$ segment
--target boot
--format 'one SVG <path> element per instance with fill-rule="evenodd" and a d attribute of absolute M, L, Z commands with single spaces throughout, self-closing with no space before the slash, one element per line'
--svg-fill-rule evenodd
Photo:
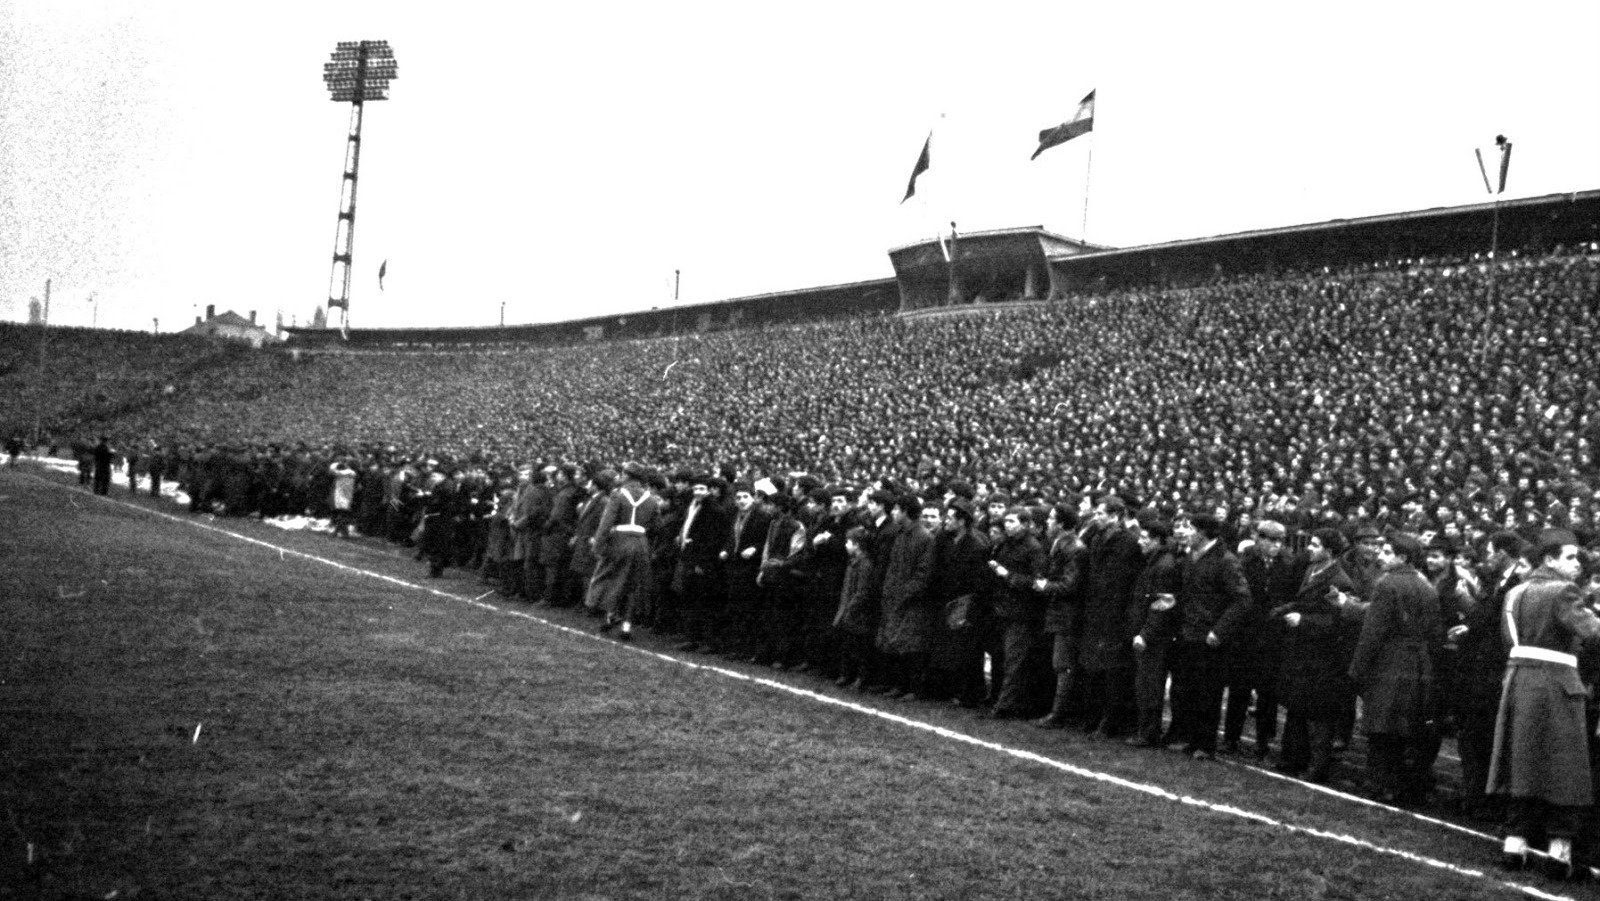
<path fill-rule="evenodd" d="M 1553 880 L 1566 881 L 1573 879 L 1575 874 L 1575 869 L 1573 865 L 1573 850 L 1572 841 L 1567 838 L 1551 838 L 1548 843 L 1545 865 L 1546 875 Z"/>
<path fill-rule="evenodd" d="M 1062 729 L 1069 723 L 1068 708 L 1073 681 L 1073 674 L 1069 671 L 1057 673 L 1055 691 L 1051 710 L 1049 714 L 1034 721 L 1035 727 L 1049 729 Z"/>
<path fill-rule="evenodd" d="M 1501 867 L 1514 872 L 1526 869 L 1528 864 L 1528 845 L 1525 838 L 1513 835 L 1505 837 L 1501 855 Z"/>

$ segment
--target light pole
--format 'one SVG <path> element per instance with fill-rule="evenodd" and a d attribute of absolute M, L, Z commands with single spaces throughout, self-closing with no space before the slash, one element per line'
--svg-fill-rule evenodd
<path fill-rule="evenodd" d="M 359 160 L 364 103 L 386 99 L 389 82 L 397 77 L 397 66 L 392 50 L 386 41 L 339 41 L 330 59 L 324 66 L 324 80 L 334 102 L 351 102 L 351 114 L 327 306 L 330 313 L 336 307 L 341 310 L 341 332 L 348 338 L 348 317 Z"/>

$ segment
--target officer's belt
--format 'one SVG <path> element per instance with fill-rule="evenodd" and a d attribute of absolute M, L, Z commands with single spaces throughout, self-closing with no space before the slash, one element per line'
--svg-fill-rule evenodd
<path fill-rule="evenodd" d="M 1576 655 L 1533 646 L 1519 645 L 1510 649 L 1510 658 L 1515 659 L 1521 659 L 1536 660 L 1564 665 L 1576 668 L 1578 663 Z"/>

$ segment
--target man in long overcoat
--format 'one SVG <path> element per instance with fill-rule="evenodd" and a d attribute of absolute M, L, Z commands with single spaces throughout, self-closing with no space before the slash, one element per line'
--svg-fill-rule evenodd
<path fill-rule="evenodd" d="M 646 601 L 651 588 L 650 553 L 647 534 L 661 513 L 664 502 L 647 486 L 651 473 L 639 463 L 625 466 L 625 481 L 610 493 L 596 529 L 594 547 L 597 564 L 589 586 L 589 607 L 605 612 L 605 620 L 600 629 L 604 632 L 616 627 L 618 638 L 631 641 L 631 621 Z"/>
<path fill-rule="evenodd" d="M 900 697 L 926 691 L 924 680 L 936 613 L 930 586 L 933 573 L 935 542 L 928 525 L 943 518 L 936 504 L 925 507 L 914 495 L 897 499 L 893 514 L 899 525 L 885 565 L 880 601 L 881 616 L 876 642 L 888 663 L 890 697 Z M 927 519 L 922 518 L 925 510 L 932 515 Z"/>
<path fill-rule="evenodd" d="M 935 700 L 953 700 L 964 707 L 978 707 L 986 695 L 982 638 L 988 604 L 984 596 L 990 578 L 987 566 L 989 543 L 975 528 L 975 513 L 970 500 L 956 496 L 948 504 L 944 529 L 936 536 L 934 580 L 931 587 L 939 614 L 936 619 L 933 647 L 930 656 L 931 693 Z M 959 600 L 960 615 L 954 623 L 949 617 L 950 604 Z"/>
<path fill-rule="evenodd" d="M 519 484 L 509 521 L 513 536 L 512 560 L 520 564 L 521 594 L 527 601 L 536 602 L 547 599 L 544 595 L 546 588 L 544 565 L 541 560 L 541 538 L 553 506 L 553 493 L 549 485 L 549 474 L 548 470 L 529 468 L 529 481 Z"/>
<path fill-rule="evenodd" d="M 677 649 L 688 652 L 703 651 L 718 652 L 716 626 L 725 602 L 725 584 L 721 556 L 732 522 L 720 496 L 721 480 L 700 472 L 691 478 L 691 495 L 674 538 L 677 548 L 672 589 L 679 597 L 682 611 L 682 629 L 688 640 Z"/>
<path fill-rule="evenodd" d="M 1084 680 L 1087 709 L 1086 727 L 1102 737 L 1119 737 L 1134 725 L 1133 671 L 1134 661 L 1131 640 L 1138 630 L 1129 628 L 1134 600 L 1134 588 L 1145 561 L 1138 537 L 1137 524 L 1120 498 L 1112 497 L 1102 503 L 1103 526 L 1088 543 L 1082 601 L 1081 628 L 1077 661 Z"/>
<path fill-rule="evenodd" d="M 724 652 L 736 657 L 753 659 L 765 637 L 765 625 L 761 617 L 760 590 L 756 580 L 759 573 L 760 558 L 772 517 L 757 500 L 753 486 L 746 481 L 733 485 L 734 511 L 724 547 L 719 556 L 725 567 L 727 599 L 720 639 Z"/>
<path fill-rule="evenodd" d="M 587 587 L 597 565 L 596 537 L 601 517 L 604 512 L 607 498 L 616 483 L 618 476 L 614 470 L 605 469 L 594 473 L 586 480 L 586 496 L 580 504 L 571 542 L 573 551 L 568 565 L 566 586 L 563 593 L 568 602 L 582 601 L 589 612 L 599 615 L 599 611 L 588 604 Z"/>
<path fill-rule="evenodd" d="M 1307 545 L 1304 575 L 1292 601 L 1269 612 L 1281 626 L 1276 634 L 1281 637 L 1277 697 L 1286 712 L 1278 771 L 1320 783 L 1329 780 L 1331 770 L 1333 742 L 1348 691 L 1348 661 L 1341 633 L 1340 614 L 1336 600 L 1340 593 L 1353 593 L 1355 586 L 1338 559 L 1346 544 L 1343 535 L 1335 529 L 1315 529 Z"/>
<path fill-rule="evenodd" d="M 540 532 L 538 543 L 539 560 L 544 576 L 543 600 L 553 606 L 561 606 L 569 602 L 560 590 L 563 578 L 569 567 L 572 554 L 572 537 L 575 531 L 579 504 L 582 492 L 576 482 L 577 469 L 571 463 L 550 468 L 553 490 L 549 513 Z"/>
<path fill-rule="evenodd" d="M 1180 623 L 1172 661 L 1172 736 L 1185 742 L 1183 752 L 1200 761 L 1214 758 L 1228 660 L 1252 602 L 1239 562 L 1222 539 L 1225 524 L 1215 515 L 1203 514 L 1192 517 L 1177 530 L 1191 547 L 1177 603 Z"/>
<path fill-rule="evenodd" d="M 998 719 L 1016 718 L 1028 715 L 1029 676 L 1042 645 L 1045 608 L 1044 595 L 1037 591 L 1034 582 L 1046 572 L 1047 560 L 1045 550 L 1032 532 L 1033 516 L 1027 508 L 1011 507 L 1002 518 L 1003 538 L 994 548 L 990 564 L 991 576 L 990 595 L 1003 646 L 1003 672 L 999 676 L 1000 687 L 998 699 L 987 715 Z"/>
<path fill-rule="evenodd" d="M 1432 717 L 1435 666 L 1444 638 L 1436 591 L 1420 571 L 1425 564 L 1425 549 L 1414 536 L 1395 532 L 1384 539 L 1377 557 L 1384 571 L 1374 584 L 1371 604 L 1365 614 L 1349 673 L 1362 701 L 1362 726 L 1368 737 L 1368 771 L 1376 797 L 1384 803 L 1421 803 L 1432 786 L 1431 759 L 1424 753 L 1431 730 L 1438 728 Z"/>
<path fill-rule="evenodd" d="M 1574 875 L 1573 845 L 1582 809 L 1593 803 L 1585 710 L 1586 690 L 1579 676 L 1576 654 L 1584 642 L 1600 639 L 1600 619 L 1584 605 L 1575 581 L 1580 569 L 1576 537 L 1564 530 L 1553 529 L 1541 534 L 1538 545 L 1539 566 L 1505 597 L 1501 629 L 1510 651 L 1497 723 L 1489 779 L 1490 793 L 1509 796 L 1507 833 L 1503 847 L 1504 863 L 1515 868 L 1526 864 L 1529 839 L 1543 832 L 1549 839 L 1547 854 L 1554 875 L 1565 878 Z"/>
<path fill-rule="evenodd" d="M 1285 525 L 1272 520 L 1264 520 L 1256 525 L 1255 543 L 1240 554 L 1241 566 L 1253 599 L 1251 614 L 1241 632 L 1240 646 L 1232 656 L 1228 681 L 1228 697 L 1223 729 L 1224 749 L 1237 753 L 1245 719 L 1253 709 L 1256 759 L 1265 759 L 1277 734 L 1279 701 L 1276 694 L 1281 640 L 1280 623 L 1269 616 L 1271 611 L 1290 602 L 1295 598 L 1302 574 L 1301 562 L 1284 550 L 1287 533 Z"/>

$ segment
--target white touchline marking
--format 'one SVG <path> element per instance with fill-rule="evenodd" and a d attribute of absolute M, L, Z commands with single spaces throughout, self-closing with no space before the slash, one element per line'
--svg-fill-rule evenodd
<path fill-rule="evenodd" d="M 1497 843 L 1501 839 L 1465 826 L 1381 803 L 1376 800 L 1341 791 L 1332 787 L 1303 780 L 1262 767 L 1238 761 L 1221 760 L 1228 765 L 1250 770 L 1270 778 L 1293 783 L 1311 791 L 1328 795 L 1361 805 L 1378 808 L 1475 837 Z"/>
<path fill-rule="evenodd" d="M 610 639 L 517 610 L 505 609 L 466 597 L 281 546 L 206 523 L 104 496 L 90 495 L 98 499 L 318 563 L 493 612 L 505 613 L 572 635 L 695 670 L 700 670 L 777 690 L 824 704 L 838 707 L 948 739 L 1054 769 L 1082 778 L 1193 807 L 1236 817 L 1297 834 L 1320 838 L 1429 866 L 1463 876 L 1485 879 L 1545 901 L 1576 901 L 1569 896 L 1553 894 L 1532 886 L 1500 879 L 1481 870 L 1465 867 L 1404 850 L 1380 845 L 1358 837 L 1284 822 L 1257 812 L 1176 793 L 1157 786 L 1085 768 L 1030 751 L 993 742 L 927 722 L 769 679 L 717 666 L 702 664 Z M 81 493 L 79 489 L 30 474 L 32 478 L 56 488 Z M 1336 796 L 1357 800 L 1354 796 L 1317 786 Z M 1493 837 L 1454 827 L 1496 841 Z M 1422 817 L 1416 817 L 1429 822 L 1452 825 Z"/>

